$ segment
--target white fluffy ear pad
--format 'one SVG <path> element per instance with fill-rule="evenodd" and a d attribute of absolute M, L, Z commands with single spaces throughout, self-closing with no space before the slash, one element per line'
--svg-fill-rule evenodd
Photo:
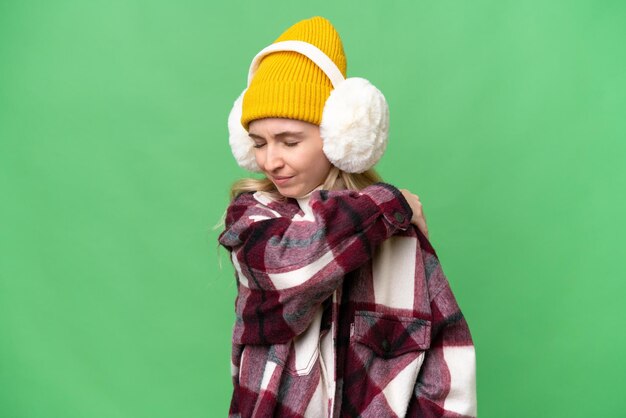
<path fill-rule="evenodd" d="M 254 155 L 253 143 L 248 134 L 241 124 L 242 109 L 243 97 L 246 90 L 237 98 L 229 115 L 228 119 L 229 137 L 229 141 L 233 155 L 241 167 L 249 171 L 256 172 L 261 172 Z"/>
<path fill-rule="evenodd" d="M 374 166 L 386 149 L 389 125 L 389 112 L 387 103 L 382 93 L 366 79 L 354 77 L 341 82 L 331 93 L 325 104 L 320 125 L 320 132 L 324 142 L 323 151 L 331 163 L 344 171 L 352 173 L 361 173 Z"/>

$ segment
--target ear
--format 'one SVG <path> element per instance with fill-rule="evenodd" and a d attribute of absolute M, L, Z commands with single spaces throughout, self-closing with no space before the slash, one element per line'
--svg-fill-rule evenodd
<path fill-rule="evenodd" d="M 324 141 L 323 150 L 330 162 L 342 170 L 351 173 L 361 173 L 374 166 L 386 149 L 389 125 L 389 112 L 387 103 L 382 93 L 366 79 L 354 77 L 341 82 L 331 93 L 325 104 L 319 131 Z"/>
<path fill-rule="evenodd" d="M 233 155 L 241 167 L 249 171 L 256 172 L 261 172 L 255 158 L 252 140 L 249 138 L 248 133 L 241 124 L 242 108 L 243 98 L 245 89 L 235 102 L 228 117 L 229 141 Z"/>

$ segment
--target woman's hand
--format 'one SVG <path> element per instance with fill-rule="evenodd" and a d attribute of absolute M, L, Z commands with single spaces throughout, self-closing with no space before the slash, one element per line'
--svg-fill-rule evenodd
<path fill-rule="evenodd" d="M 418 196 L 412 193 L 406 189 L 399 189 L 409 204 L 412 210 L 413 214 L 411 221 L 412 224 L 416 225 L 421 232 L 428 238 L 428 230 L 424 213 L 423 208 Z"/>

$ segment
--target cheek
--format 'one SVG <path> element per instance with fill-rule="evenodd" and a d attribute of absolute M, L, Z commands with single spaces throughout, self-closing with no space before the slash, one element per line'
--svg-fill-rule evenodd
<path fill-rule="evenodd" d="M 254 156 L 258 166 L 262 168 L 264 159 L 261 149 L 254 148 Z"/>
<path fill-rule="evenodd" d="M 316 176 L 316 177 L 320 177 L 325 178 L 331 168 L 331 164 L 323 152 L 318 152 L 308 161 L 311 161 L 309 168 Z"/>
<path fill-rule="evenodd" d="M 285 162 L 296 170 L 306 172 L 316 177 L 327 174 L 331 166 L 328 160 L 320 147 L 314 146 L 306 146 L 294 151 L 294 152 L 289 155 Z"/>
<path fill-rule="evenodd" d="M 321 175 L 321 176 L 324 180 L 327 176 L 329 172 L 332 167 L 331 163 L 327 160 L 325 156 L 324 157 L 323 161 L 319 164 L 319 171 Z"/>
<path fill-rule="evenodd" d="M 292 149 L 289 153 L 285 158 L 285 162 L 293 168 L 300 171 L 309 169 L 312 160 L 312 156 L 310 152 L 303 148 L 299 149 Z"/>

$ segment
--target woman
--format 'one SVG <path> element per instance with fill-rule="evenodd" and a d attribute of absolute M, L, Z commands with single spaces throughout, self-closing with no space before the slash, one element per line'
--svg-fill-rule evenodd
<path fill-rule="evenodd" d="M 230 417 L 442 417 L 467 417 L 476 415 L 474 348 L 470 332 L 427 237 L 427 230 L 418 196 L 383 182 L 372 168 L 387 146 L 388 109 L 382 94 L 366 80 L 346 77 L 346 63 L 341 40 L 328 20 L 316 17 L 296 23 L 256 56 L 250 68 L 247 88 L 235 103 L 229 119 L 230 145 L 240 166 L 266 175 L 263 179 L 244 179 L 234 184 L 220 243 L 230 251 L 237 278 L 236 322 L 233 333 L 232 368 L 234 389 L 230 409 Z"/>

